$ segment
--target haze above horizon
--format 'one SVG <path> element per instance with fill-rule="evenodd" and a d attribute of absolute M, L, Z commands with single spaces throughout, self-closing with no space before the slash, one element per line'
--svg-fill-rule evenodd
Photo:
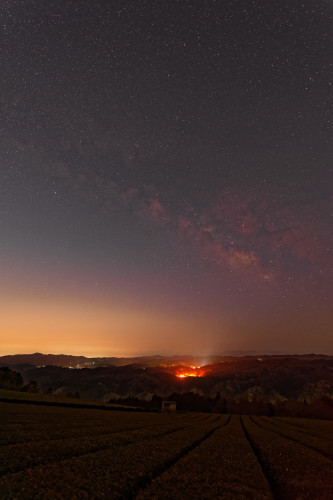
<path fill-rule="evenodd" d="M 0 3 L 3 81 L 0 85 L 0 227 L 0 353 L 27 352 L 78 352 L 91 356 L 120 356 L 191 351 L 204 354 L 227 351 L 333 353 L 332 198 L 332 77 L 330 70 L 332 58 L 333 10 L 326 0 L 304 0 L 302 4 L 273 2 L 156 1 L 73 2 L 68 0 L 42 3 L 29 0 L 14 0 Z"/>

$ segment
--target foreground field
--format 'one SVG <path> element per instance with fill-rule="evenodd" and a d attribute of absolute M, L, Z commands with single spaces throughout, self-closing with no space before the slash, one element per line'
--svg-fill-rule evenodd
<path fill-rule="evenodd" d="M 254 499 L 333 499 L 333 422 L 307 420 L 189 413 L 168 415 L 162 414 L 112 412 L 95 409 L 62 408 L 4 403 L 0 403 L 0 499 L 48 498 L 52 499 L 75 498 L 147 498 Z"/>

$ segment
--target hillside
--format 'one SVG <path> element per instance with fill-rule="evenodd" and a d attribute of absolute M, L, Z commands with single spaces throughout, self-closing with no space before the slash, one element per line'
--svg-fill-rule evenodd
<path fill-rule="evenodd" d="M 324 397 L 333 398 L 333 358 L 328 356 L 307 355 L 309 356 L 265 356 L 259 357 L 249 356 L 241 358 L 225 357 L 221 362 L 200 367 L 205 376 L 180 378 L 176 376 L 179 370 L 185 370 L 184 365 L 173 365 L 148 367 L 142 364 L 75 369 L 56 366 L 42 366 L 38 367 L 26 364 L 10 364 L 11 368 L 20 373 L 26 383 L 35 380 L 39 391 L 60 395 L 79 393 L 81 398 L 103 402 L 120 398 L 136 397 L 140 399 L 149 400 L 154 394 L 165 397 L 173 393 L 186 393 L 191 392 L 215 399 L 217 394 L 222 398 L 251 401 L 264 399 L 274 404 L 288 399 L 311 402 Z"/>
<path fill-rule="evenodd" d="M 189 355 L 159 356 L 161 355 L 133 357 L 93 357 L 77 356 L 61 354 L 44 354 L 40 353 L 26 354 L 20 354 L 0 356 L 0 366 L 8 366 L 22 364 L 27 364 L 37 366 L 45 366 L 50 365 L 73 368 L 77 368 L 107 366 L 123 366 L 133 364 L 139 364 L 145 367 L 185 365 L 208 365 L 233 360 L 236 358 L 256 358 L 260 357 L 281 359 L 290 357 L 300 359 L 321 359 L 332 360 L 333 356 L 318 354 L 289 355 L 278 353 L 260 353 L 236 351 L 231 351 L 220 355 L 197 356 Z"/>

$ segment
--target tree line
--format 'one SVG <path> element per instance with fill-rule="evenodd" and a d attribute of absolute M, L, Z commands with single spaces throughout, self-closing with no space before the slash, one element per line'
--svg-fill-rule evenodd
<path fill-rule="evenodd" d="M 142 400 L 136 397 L 130 397 L 118 399 L 110 399 L 110 403 L 139 407 L 143 409 L 155 411 L 160 410 L 162 405 L 162 400 L 176 401 L 177 411 L 192 411 L 227 414 L 242 414 L 268 416 L 280 416 L 312 418 L 333 419 L 333 399 L 327 397 L 323 397 L 310 403 L 293 399 L 289 399 L 284 401 L 273 403 L 271 401 L 263 399 L 255 399 L 251 401 L 244 399 L 224 398 L 218 392 L 214 398 L 191 392 L 185 393 L 172 393 L 166 399 L 156 394 L 149 400 Z"/>

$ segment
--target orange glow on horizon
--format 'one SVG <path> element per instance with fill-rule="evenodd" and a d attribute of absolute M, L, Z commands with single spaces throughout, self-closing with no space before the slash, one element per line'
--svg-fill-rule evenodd
<path fill-rule="evenodd" d="M 45 353 L 82 355 L 90 357 L 102 357 L 107 356 L 126 357 L 155 354 L 168 354 L 174 348 L 180 354 L 187 353 L 188 338 L 191 334 L 193 348 L 198 351 L 202 349 L 201 332 L 205 325 L 209 324 L 210 318 L 193 318 L 186 312 L 171 314 L 169 310 L 152 309 L 140 304 L 135 305 L 110 300 L 110 304 L 104 304 L 69 296 L 61 300 L 50 297 L 29 296 L 24 293 L 6 296 L 0 289 L 0 355 L 39 352 Z"/>

